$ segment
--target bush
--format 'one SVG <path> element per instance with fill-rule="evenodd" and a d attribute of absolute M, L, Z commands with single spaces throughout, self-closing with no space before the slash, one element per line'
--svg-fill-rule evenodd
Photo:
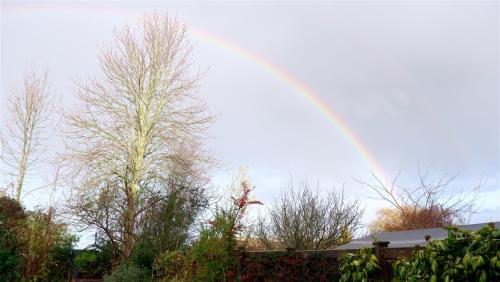
<path fill-rule="evenodd" d="M 76 241 L 76 237 L 70 234 L 65 224 L 55 221 L 52 209 L 50 209 L 46 212 L 40 210 L 29 213 L 26 219 L 21 238 L 23 242 L 22 256 L 23 256 L 21 271 L 22 280 L 29 281 L 67 281 L 71 266 L 72 247 Z"/>
<path fill-rule="evenodd" d="M 455 227 L 448 227 L 448 239 L 432 241 L 427 245 L 425 249 L 416 251 L 409 257 L 397 261 L 394 266 L 395 280 L 398 281 L 500 281 L 500 252 L 498 248 L 500 237 L 500 231 L 491 223 L 477 232 L 466 230 L 460 230 Z"/>
<path fill-rule="evenodd" d="M 84 250 L 75 257 L 74 262 L 75 267 L 77 271 L 82 272 L 86 270 L 94 267 L 97 261 L 97 256 L 95 252 L 94 251 Z"/>
<path fill-rule="evenodd" d="M 68 280 L 71 276 L 72 268 L 72 262 L 74 254 L 73 246 L 77 242 L 77 238 L 64 228 L 56 238 L 55 236 L 55 241 L 51 247 L 49 251 L 48 257 L 45 266 L 45 276 L 39 280 L 44 281 L 50 281 L 52 282 L 59 281 L 63 282 Z"/>
<path fill-rule="evenodd" d="M 39 210 L 25 213 L 23 207 L 13 199 L 4 196 L 0 196 L 0 281 L 67 281 L 70 275 L 72 258 L 73 254 L 72 249 L 74 244 L 77 240 L 76 237 L 70 234 L 65 224 L 59 223 L 54 220 L 54 215 L 53 210 L 49 208 L 47 212 Z"/>
<path fill-rule="evenodd" d="M 139 267 L 132 264 L 127 263 L 123 263 L 116 268 L 111 274 L 104 277 L 103 282 L 148 282 L 152 280 L 149 276 L 149 272 L 145 269 Z"/>
<path fill-rule="evenodd" d="M 236 246 L 236 236 L 240 234 L 245 228 L 243 221 L 248 206 L 261 203 L 258 201 L 249 200 L 249 195 L 252 189 L 246 179 L 242 178 L 237 187 L 233 187 L 237 194 L 232 197 L 230 205 L 224 208 L 217 208 L 213 219 L 207 226 L 202 226 L 198 240 L 194 242 L 190 250 L 186 252 L 178 251 L 169 251 L 165 252 L 156 258 L 155 262 L 154 271 L 155 276 L 163 281 L 179 280 L 202 281 L 233 281 L 239 279 L 237 270 L 238 260 L 234 253 Z"/>
<path fill-rule="evenodd" d="M 110 251 L 106 247 L 111 245 L 104 245 L 102 249 L 98 250 L 92 249 L 88 250 L 84 250 L 77 254 L 74 261 L 75 270 L 78 272 L 79 278 L 99 278 L 104 276 L 104 274 L 109 272 L 111 268 L 111 255 Z"/>
<path fill-rule="evenodd" d="M 212 226 L 201 230 L 199 239 L 192 248 L 192 254 L 193 258 L 196 263 L 196 279 L 199 281 L 213 281 L 222 280 L 226 281 L 228 277 L 235 274 L 230 272 L 236 264 L 236 258 L 233 257 L 231 252 L 235 247 L 234 223 L 231 219 L 229 215 L 222 211 L 215 216 Z"/>
<path fill-rule="evenodd" d="M 259 217 L 254 233 L 261 243 L 267 249 L 281 249 L 289 247 L 301 250 L 326 249 L 347 243 L 352 239 L 352 235 L 360 228 L 360 221 L 363 211 L 357 199 L 352 201 L 347 198 L 343 191 L 339 192 L 332 191 L 325 194 L 319 192 L 319 185 L 315 191 L 306 180 L 298 184 L 291 181 L 288 190 L 284 190 L 271 206 L 267 217 Z"/>
<path fill-rule="evenodd" d="M 143 241 L 137 243 L 133 250 L 131 255 L 130 260 L 136 266 L 150 270 L 153 268 L 153 264 L 156 256 L 158 255 L 158 251 L 152 243 L 151 241 Z"/>
<path fill-rule="evenodd" d="M 17 270 L 21 261 L 21 257 L 15 245 L 14 246 L 8 243 L 14 241 L 14 237 L 8 232 L 3 228 L 1 223 L 2 219 L 0 217 L 0 281 L 12 281 L 18 279 L 18 274 Z"/>
<path fill-rule="evenodd" d="M 226 208 L 218 209 L 213 220 L 209 222 L 211 226 L 201 229 L 199 240 L 192 246 L 192 254 L 194 262 L 196 266 L 195 273 L 197 281 L 232 281 L 237 279 L 237 258 L 233 252 L 236 247 L 236 236 L 242 233 L 245 227 L 243 222 L 248 206 L 257 204 L 262 205 L 261 201 L 250 200 L 249 197 L 252 189 L 248 181 L 242 175 L 238 186 L 233 190 L 237 192 L 232 198 L 231 205 Z"/>
<path fill-rule="evenodd" d="M 190 279 L 192 267 L 192 260 L 189 253 L 178 250 L 174 251 L 168 251 L 160 255 L 156 259 L 154 269 L 155 277 L 160 281 L 189 281 Z"/>
<path fill-rule="evenodd" d="M 340 258 L 339 272 L 340 276 L 340 282 L 357 281 L 368 281 L 368 277 L 369 278 L 380 273 L 380 268 L 376 257 L 373 252 L 373 249 L 363 248 L 365 249 L 360 249 L 358 253 L 349 253 L 343 254 Z"/>
<path fill-rule="evenodd" d="M 19 239 L 25 218 L 26 217 L 23 208 L 14 200 L 4 196 L 0 196 L 0 281 L 12 281 L 18 279 L 19 275 L 18 271 L 21 263 L 21 253 L 22 243 Z"/>

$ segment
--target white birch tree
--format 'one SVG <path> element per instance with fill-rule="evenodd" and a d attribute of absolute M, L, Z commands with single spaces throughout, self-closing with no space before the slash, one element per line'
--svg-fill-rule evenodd
<path fill-rule="evenodd" d="M 5 128 L 7 133 L 3 134 L 2 145 L 2 151 L 0 157 L 2 164 L 2 174 L 12 180 L 10 184 L 13 189 L 14 198 L 20 203 L 25 187 L 26 176 L 28 172 L 46 151 L 47 148 L 45 142 L 48 136 L 47 132 L 51 130 L 51 116 L 54 110 L 53 100 L 49 92 L 48 77 L 48 72 L 37 73 L 34 69 L 25 73 L 22 86 L 18 89 L 14 90 L 8 101 L 8 116 Z"/>

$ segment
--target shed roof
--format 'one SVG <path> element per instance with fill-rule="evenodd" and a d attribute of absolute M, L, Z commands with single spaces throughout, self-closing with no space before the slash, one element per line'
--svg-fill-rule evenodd
<path fill-rule="evenodd" d="M 430 235 L 432 240 L 443 239 L 448 236 L 448 231 L 442 228 L 430 228 L 426 229 L 421 229 L 393 232 L 382 232 L 376 233 L 360 238 L 353 240 L 348 243 L 334 248 L 337 250 L 344 250 L 366 248 L 372 247 L 373 240 L 382 241 L 390 241 L 388 248 L 403 248 L 414 247 L 415 245 L 426 246 L 428 242 L 424 239 L 426 235 Z M 489 223 L 478 223 L 480 224 L 461 225 L 456 227 L 463 229 L 476 231 L 487 225 Z M 493 222 L 497 228 L 500 228 L 500 222 Z"/>

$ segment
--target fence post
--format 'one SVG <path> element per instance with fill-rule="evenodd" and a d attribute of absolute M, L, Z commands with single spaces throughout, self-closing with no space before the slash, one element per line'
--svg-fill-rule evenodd
<path fill-rule="evenodd" d="M 391 281 L 393 275 L 392 266 L 390 263 L 388 263 L 386 258 L 384 254 L 384 249 L 387 248 L 390 243 L 389 241 L 375 241 L 374 243 L 373 241 L 375 256 L 377 257 L 380 267 L 381 268 L 384 281 L 389 282 Z"/>

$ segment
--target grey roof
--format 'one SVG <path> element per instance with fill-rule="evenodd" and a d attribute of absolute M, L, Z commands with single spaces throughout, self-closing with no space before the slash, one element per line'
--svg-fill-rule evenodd
<path fill-rule="evenodd" d="M 337 250 L 341 250 L 358 249 L 366 247 L 372 247 L 373 240 L 382 241 L 390 241 L 389 248 L 395 248 L 414 247 L 415 245 L 424 246 L 427 244 L 425 238 L 426 234 L 431 236 L 431 240 L 438 239 L 443 239 L 447 237 L 448 231 L 442 228 L 430 228 L 428 229 L 421 229 L 393 232 L 385 232 L 375 233 L 352 241 L 348 243 L 334 248 Z M 461 225 L 456 227 L 463 229 L 477 231 L 489 223 L 478 223 L 480 224 Z M 493 222 L 497 228 L 500 228 L 500 222 Z"/>

